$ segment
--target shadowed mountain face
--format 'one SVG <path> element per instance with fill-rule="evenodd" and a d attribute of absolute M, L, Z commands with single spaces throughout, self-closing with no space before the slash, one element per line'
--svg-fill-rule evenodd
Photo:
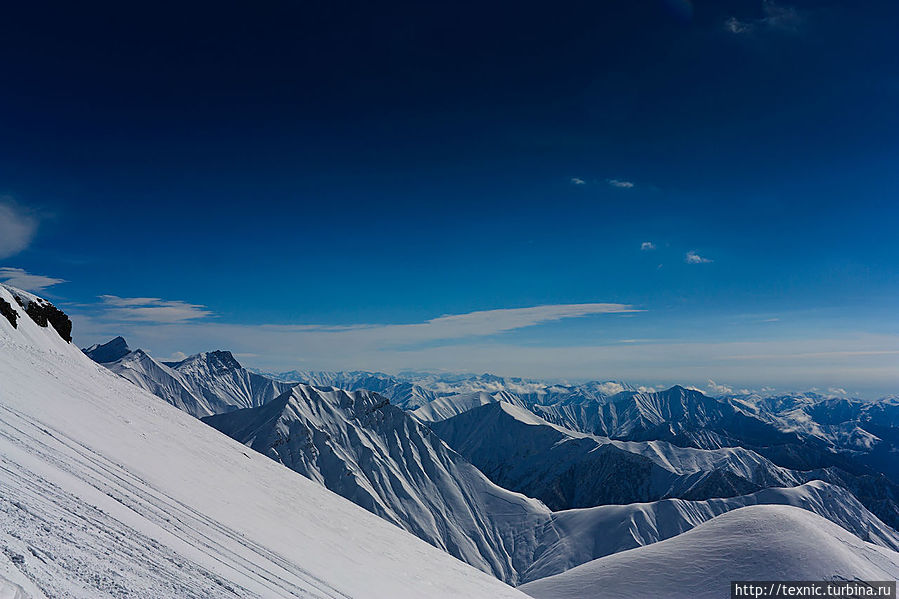
<path fill-rule="evenodd" d="M 452 447 L 468 458 L 497 484 L 539 499 L 553 509 L 583 508 L 599 505 L 654 501 L 670 497 L 701 499 L 741 495 L 771 486 L 792 486 L 800 483 L 800 477 L 751 451 L 740 448 L 705 450 L 678 447 L 666 442 L 624 442 L 578 433 L 553 425 L 523 409 L 503 402 L 497 402 L 473 409 L 441 422 L 432 423 L 431 428 Z"/>
<path fill-rule="evenodd" d="M 87 356 L 97 363 L 104 364 L 114 362 L 120 359 L 132 351 L 123 337 L 119 336 L 103 344 L 96 344 L 88 348 L 82 350 Z"/>
<path fill-rule="evenodd" d="M 799 439 L 794 435 L 782 432 L 770 424 L 739 409 L 731 403 L 707 396 L 700 392 L 675 386 L 667 390 L 653 393 L 624 392 L 604 400 L 562 405 L 536 406 L 533 411 L 545 419 L 574 430 L 617 439 L 635 441 L 664 440 L 680 446 L 707 449 L 748 445 L 763 446 L 795 442 Z"/>
<path fill-rule="evenodd" d="M 575 432 L 549 423 L 523 408 L 500 402 L 493 402 L 430 425 L 448 444 L 470 460 L 496 484 L 544 501 L 553 510 L 657 500 L 672 497 L 695 500 L 742 495 L 771 487 L 788 487 L 814 480 L 822 480 L 849 490 L 872 512 L 892 527 L 899 525 L 899 487 L 883 474 L 870 472 L 852 472 L 833 466 L 803 470 L 790 469 L 779 465 L 752 448 L 734 447 L 706 450 L 678 446 L 664 441 L 635 442 L 614 440 Z"/>

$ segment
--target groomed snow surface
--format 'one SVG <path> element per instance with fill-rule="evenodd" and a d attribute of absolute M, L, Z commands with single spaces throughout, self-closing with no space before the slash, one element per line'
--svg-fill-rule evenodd
<path fill-rule="evenodd" d="M 42 328 L 23 316 L 16 329 L 0 318 L 0 567 L 6 588 L 17 585 L 31 597 L 114 598 L 383 597 L 524 597 L 520 592 L 450 556 L 231 439 L 97 365 L 73 345 L 65 343 L 52 328 Z M 13 300 L 8 291 L 0 285 L 0 298 Z"/>

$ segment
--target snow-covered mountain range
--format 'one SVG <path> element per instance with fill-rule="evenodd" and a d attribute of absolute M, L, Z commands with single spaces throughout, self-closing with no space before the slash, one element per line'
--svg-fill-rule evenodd
<path fill-rule="evenodd" d="M 739 403 L 676 386 L 661 392 L 640 392 L 613 382 L 590 383 L 579 389 L 481 375 L 469 377 L 409 375 L 432 389 L 380 373 L 293 372 L 280 374 L 278 379 L 302 379 L 315 384 L 298 383 L 291 391 L 252 409 L 223 409 L 203 421 L 473 565 L 513 584 L 547 573 L 544 563 L 574 564 L 598 557 L 582 546 L 596 543 L 571 541 L 571 529 L 557 530 L 557 516 L 573 508 L 608 508 L 616 504 L 664 505 L 674 497 L 689 502 L 694 513 L 710 513 L 699 505 L 739 505 L 759 493 L 791 503 L 773 491 L 829 481 L 828 493 L 844 506 L 851 489 L 882 515 L 893 516 L 895 503 L 881 481 L 860 481 L 854 473 L 832 469 L 796 470 L 781 465 L 754 449 L 803 445 L 801 436 L 779 421 Z M 408 409 L 421 403 L 405 401 L 411 388 L 417 398 L 435 398 L 408 413 L 391 404 L 384 394 L 399 393 Z M 229 354 L 216 368 L 202 368 L 198 381 L 222 371 L 246 372 Z M 212 352 L 161 366 L 200 365 L 227 352 Z M 701 520 L 671 517 L 672 530 L 683 531 Z M 834 509 L 819 502 L 805 502 L 810 509 L 831 519 Z M 494 510 L 497 496 L 505 496 L 504 504 L 519 506 L 499 517 Z M 666 535 L 642 533 L 637 538 L 658 540 Z M 873 535 L 890 547 L 890 535 Z M 862 506 L 865 519 L 880 520 Z M 819 442 L 805 451 L 825 451 Z M 557 554 L 540 547 L 566 548 Z M 868 531 L 871 525 L 854 526 L 855 531 Z M 584 433 L 584 429 L 599 430 L 607 435 Z M 538 499 L 525 501 L 516 492 Z M 499 391 L 468 391 L 488 387 Z"/>
<path fill-rule="evenodd" d="M 502 580 L 539 597 L 595 596 L 598 589 L 613 589 L 616 596 L 637 596 L 642 563 L 654 563 L 649 582 L 661 585 L 717 551 L 722 571 L 746 578 L 787 575 L 793 578 L 893 576 L 899 567 L 895 488 L 887 466 L 897 425 L 895 402 L 864 403 L 803 396 L 714 398 L 680 387 L 645 393 L 611 380 L 572 386 L 482 375 L 292 372 L 274 378 L 244 369 L 228 351 L 205 352 L 177 362 L 161 362 L 119 338 L 78 352 L 68 341 L 67 317 L 45 300 L 2 286 L 0 296 L 0 456 L 11 483 L 1 498 L 0 581 L 34 597 L 399 596 L 517 596 Z M 792 559 L 807 546 L 782 543 L 760 558 L 754 575 L 738 561 L 752 543 L 777 544 L 776 527 L 802 533 L 814 527 L 823 558 Z M 700 591 L 695 567 L 683 588 Z M 723 539 L 740 528 L 744 540 Z"/>
<path fill-rule="evenodd" d="M 159 362 L 141 349 L 131 351 L 124 339 L 118 337 L 105 344 L 93 346 L 83 350 L 85 354 L 117 374 L 193 416 L 202 417 L 243 408 L 263 405 L 290 388 L 292 384 L 274 380 L 244 369 L 229 351 L 215 351 L 198 354 L 177 362 Z"/>

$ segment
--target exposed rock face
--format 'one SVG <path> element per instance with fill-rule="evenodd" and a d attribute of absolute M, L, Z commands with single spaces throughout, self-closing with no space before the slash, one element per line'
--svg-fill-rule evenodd
<path fill-rule="evenodd" d="M 17 322 L 18 314 L 11 304 L 4 300 L 5 299 L 0 298 L 0 314 L 8 320 L 13 327 L 13 328 L 17 328 Z"/>
<path fill-rule="evenodd" d="M 66 342 L 71 342 L 72 323 L 68 316 L 49 302 L 32 294 L 9 286 L 5 286 L 10 292 L 18 304 L 35 323 L 42 327 L 52 326 Z M 8 315 L 7 320 L 12 321 Z"/>

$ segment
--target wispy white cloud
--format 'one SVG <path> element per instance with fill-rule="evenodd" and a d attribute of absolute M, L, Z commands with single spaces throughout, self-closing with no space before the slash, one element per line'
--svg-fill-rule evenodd
<path fill-rule="evenodd" d="M 585 185 L 586 181 L 580 178 L 576 177 L 572 177 L 570 180 L 571 183 L 575 185 Z"/>
<path fill-rule="evenodd" d="M 656 248 L 655 244 L 653 242 L 649 241 L 645 241 L 641 243 L 641 251 L 648 251 L 655 250 Z"/>
<path fill-rule="evenodd" d="M 625 388 L 623 384 L 613 381 L 608 381 L 602 383 L 597 386 L 597 389 L 603 394 L 609 396 L 625 391 Z"/>
<path fill-rule="evenodd" d="M 733 388 L 729 386 L 722 384 L 717 383 L 711 379 L 708 379 L 708 383 L 707 388 L 711 393 L 718 395 L 725 395 L 733 393 Z"/>
<path fill-rule="evenodd" d="M 38 225 L 38 219 L 27 210 L 20 207 L 7 197 L 0 197 L 0 260 L 21 252 L 29 246 L 36 232 Z"/>
<path fill-rule="evenodd" d="M 840 396 L 845 396 L 848 394 L 846 390 L 840 387 L 829 387 L 828 390 L 829 393 Z"/>
<path fill-rule="evenodd" d="M 759 31 L 767 30 L 789 32 L 795 32 L 803 25 L 805 18 L 798 9 L 792 6 L 781 5 L 771 0 L 762 0 L 762 17 L 756 18 L 741 19 L 732 16 L 725 20 L 724 29 L 733 35 L 747 35 Z"/>
<path fill-rule="evenodd" d="M 696 252 L 692 250 L 686 253 L 685 258 L 685 262 L 689 264 L 695 264 L 710 263 L 714 261 L 712 260 L 701 256 Z"/>
<path fill-rule="evenodd" d="M 634 183 L 630 181 L 617 179 L 607 179 L 607 183 L 612 186 L 618 188 L 631 188 L 636 187 Z"/>
<path fill-rule="evenodd" d="M 748 22 L 742 21 L 734 17 L 729 17 L 724 24 L 725 30 L 734 34 L 740 34 L 747 33 L 752 30 L 752 25 Z"/>
<path fill-rule="evenodd" d="M 193 304 L 178 300 L 164 300 L 160 298 L 141 297 L 137 298 L 125 298 L 112 295 L 101 295 L 100 298 L 104 307 L 103 318 L 125 321 L 135 321 L 165 323 L 178 323 L 207 317 L 214 314 L 203 305 Z"/>
<path fill-rule="evenodd" d="M 547 305 L 523 308 L 499 309 L 440 316 L 421 323 L 405 324 L 362 324 L 341 326 L 321 325 L 262 325 L 269 329 L 335 336 L 342 335 L 361 341 L 367 337 L 380 343 L 399 344 L 410 344 L 433 341 L 495 335 L 501 333 L 564 319 L 611 313 L 617 314 L 634 313 L 643 311 L 629 304 L 611 303 L 590 303 L 586 304 L 569 304 Z"/>
<path fill-rule="evenodd" d="M 20 268 L 6 267 L 0 268 L 0 280 L 14 287 L 29 291 L 38 292 L 51 286 L 66 282 L 66 280 L 47 276 L 31 274 Z"/>

